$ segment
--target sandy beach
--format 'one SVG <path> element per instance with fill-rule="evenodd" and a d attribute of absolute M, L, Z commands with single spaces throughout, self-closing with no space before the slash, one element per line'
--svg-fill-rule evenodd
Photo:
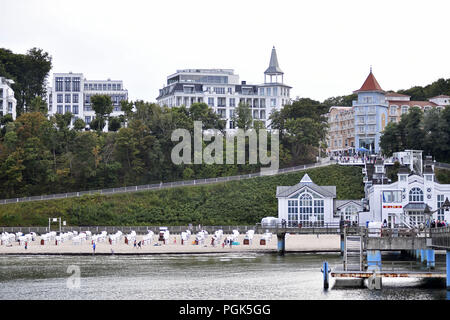
<path fill-rule="evenodd" d="M 123 237 L 118 243 L 110 244 L 108 240 L 101 242 L 96 242 L 95 254 L 184 254 L 193 253 L 197 254 L 204 253 L 245 252 L 251 252 L 272 253 L 277 251 L 277 236 L 273 235 L 271 241 L 266 242 L 266 245 L 260 245 L 260 240 L 263 235 L 255 234 L 252 242 L 248 245 L 244 245 L 244 235 L 239 235 L 238 238 L 239 245 L 227 246 L 222 246 L 222 242 L 226 236 L 226 233 L 219 244 L 215 246 L 211 245 L 212 235 L 208 235 L 203 244 L 199 245 L 191 244 L 195 240 L 195 236 L 191 236 L 190 240 L 181 245 L 181 235 L 170 235 L 170 237 L 166 244 L 158 241 L 158 237 L 154 235 L 151 244 L 141 246 L 141 248 L 134 247 L 133 243 L 126 244 Z M 91 240 L 86 240 L 82 244 L 74 245 L 71 239 L 56 245 L 54 240 L 42 246 L 38 235 L 35 241 L 28 243 L 27 249 L 18 242 L 13 242 L 12 245 L 0 245 L 0 254 L 55 254 L 80 255 L 93 254 L 93 246 Z M 338 252 L 340 249 L 340 235 L 287 235 L 286 240 L 286 252 Z M 143 239 L 143 235 L 136 235 L 136 241 L 138 242 Z"/>

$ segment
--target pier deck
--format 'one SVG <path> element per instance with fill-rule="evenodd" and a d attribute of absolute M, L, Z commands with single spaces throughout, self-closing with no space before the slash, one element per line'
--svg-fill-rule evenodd
<path fill-rule="evenodd" d="M 378 277 L 395 278 L 446 278 L 446 272 L 426 271 L 377 271 L 376 274 Z M 371 271 L 345 271 L 336 271 L 330 273 L 333 278 L 370 278 L 375 274 Z"/>

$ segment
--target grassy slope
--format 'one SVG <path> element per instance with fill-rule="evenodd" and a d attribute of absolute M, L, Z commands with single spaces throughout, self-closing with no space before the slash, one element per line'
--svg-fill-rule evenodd
<path fill-rule="evenodd" d="M 47 225 L 49 217 L 61 217 L 71 225 L 157 225 L 161 224 L 176 225 L 198 224 L 215 225 L 253 224 L 260 221 L 263 216 L 277 216 L 277 200 L 275 196 L 277 186 L 290 186 L 298 183 L 305 173 L 301 172 L 222 183 L 204 186 L 192 186 L 152 191 L 104 196 L 97 195 L 57 200 L 0 205 L 0 226 L 30 226 Z M 361 167 L 346 167 L 334 165 L 327 167 L 312 169 L 306 171 L 317 185 L 337 185 L 337 199 L 362 199 L 363 193 Z"/>

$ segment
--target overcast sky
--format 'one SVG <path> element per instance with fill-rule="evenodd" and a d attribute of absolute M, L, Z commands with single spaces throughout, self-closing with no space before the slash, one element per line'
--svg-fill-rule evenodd
<path fill-rule="evenodd" d="M 167 0 L 136 1 L 96 0 L 0 0 L 1 15 L 0 24 L 0 46 L 20 54 L 33 47 L 39 47 L 50 53 L 53 59 L 53 72 L 81 72 L 89 80 L 113 79 L 122 80 L 131 100 L 155 101 L 159 90 L 166 82 L 167 76 L 178 69 L 193 68 L 230 68 L 248 83 L 263 83 L 263 71 L 268 67 L 272 46 L 276 47 L 280 67 L 285 73 L 284 82 L 293 87 L 291 97 L 307 97 L 322 101 L 328 97 L 348 94 L 360 88 L 372 65 L 374 74 L 384 90 L 406 89 L 416 85 L 426 85 L 440 78 L 450 78 L 450 59 L 449 22 L 450 0 L 407 1 L 399 0 L 356 1 L 336 0 L 293 1 L 275 0 L 268 1 Z"/>

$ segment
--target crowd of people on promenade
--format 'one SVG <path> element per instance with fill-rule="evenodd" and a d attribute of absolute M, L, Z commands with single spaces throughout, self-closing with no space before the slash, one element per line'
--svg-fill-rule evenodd
<path fill-rule="evenodd" d="M 447 227 L 448 225 L 446 220 L 442 221 L 438 220 L 432 220 L 430 225 L 429 227 L 434 228 L 443 227 Z M 427 225 L 428 227 L 428 222 L 427 221 Z"/>
<path fill-rule="evenodd" d="M 329 160 L 334 160 L 338 163 L 375 163 L 377 157 L 370 157 L 366 155 L 354 154 L 356 155 L 339 155 L 335 156 L 331 155 Z M 384 157 L 379 156 L 378 159 L 382 159 L 383 162 L 385 159 Z"/>

